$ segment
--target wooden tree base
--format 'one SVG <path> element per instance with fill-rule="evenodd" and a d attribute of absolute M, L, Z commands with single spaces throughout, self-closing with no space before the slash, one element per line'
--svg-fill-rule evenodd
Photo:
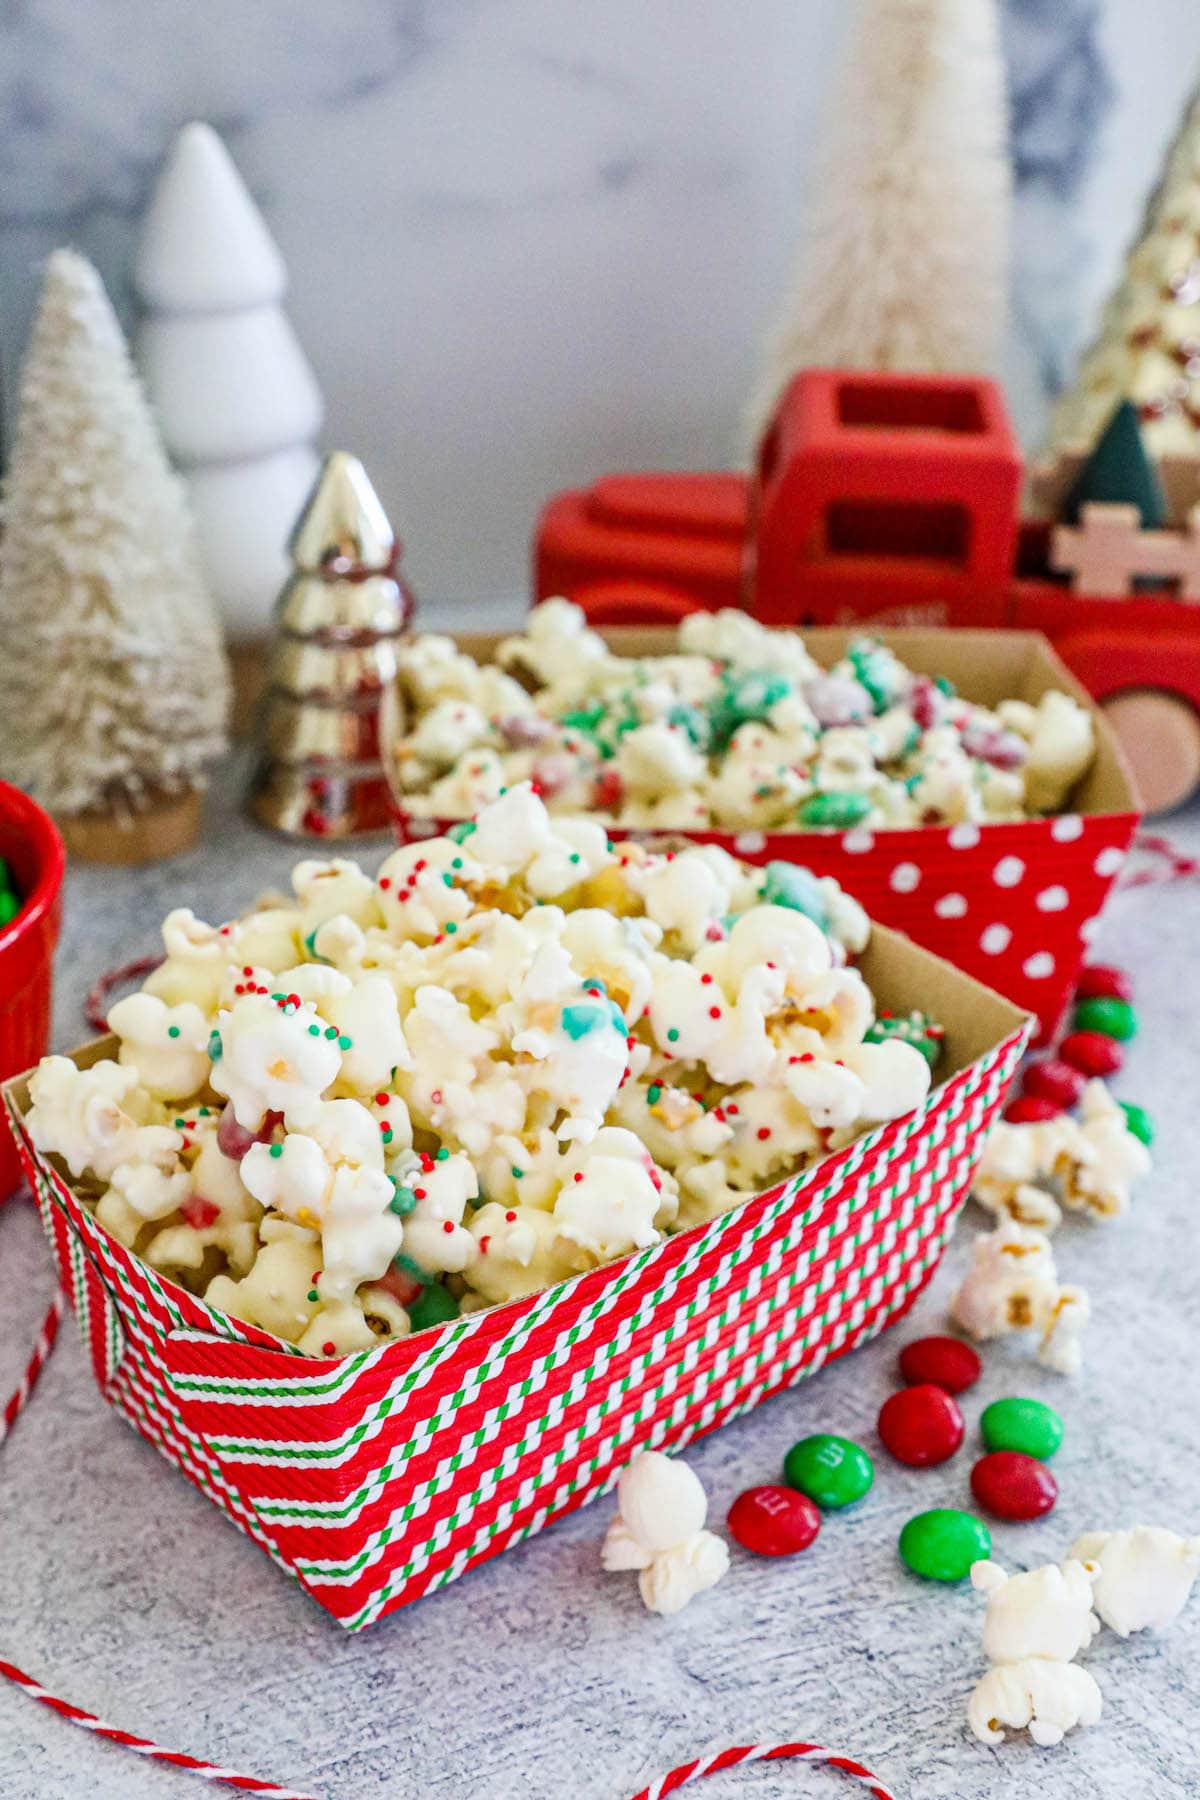
<path fill-rule="evenodd" d="M 70 859 L 113 866 L 133 866 L 166 859 L 190 849 L 199 838 L 202 815 L 202 796 L 197 790 L 162 798 L 135 814 L 119 815 L 95 812 L 55 817 Z"/>

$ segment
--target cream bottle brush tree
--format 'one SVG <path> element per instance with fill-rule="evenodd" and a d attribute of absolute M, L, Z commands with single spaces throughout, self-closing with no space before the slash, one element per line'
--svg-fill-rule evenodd
<path fill-rule="evenodd" d="M 825 155 L 812 186 L 812 212 L 801 257 L 769 343 L 746 421 L 748 440 L 756 444 L 789 380 L 806 365 L 920 372 L 987 372 L 997 361 L 1006 312 L 1010 188 L 1005 87 L 994 0 L 861 0 L 845 67 L 834 99 Z"/>
<path fill-rule="evenodd" d="M 244 641 L 265 635 L 275 594 L 287 572 L 285 545 L 294 520 L 315 479 L 319 460 L 312 442 L 322 423 L 323 405 L 314 375 L 281 305 L 287 286 L 287 269 L 260 213 L 220 138 L 208 125 L 194 121 L 180 132 L 164 166 L 149 208 L 133 270 L 134 287 L 147 313 L 137 338 L 137 357 L 171 457 L 184 476 L 197 522 L 203 564 L 231 638 Z"/>
<path fill-rule="evenodd" d="M 217 619 L 202 577 L 184 492 L 169 466 L 112 307 L 96 270 L 83 256 L 63 248 L 50 257 L 21 377 L 14 442 L 5 487 L 5 528 L 0 559 L 0 770 L 55 814 L 75 852 L 123 862 L 179 848 L 194 829 L 206 764 L 223 749 L 229 685 Z M 148 836 L 137 827 L 147 814 L 157 822 Z"/>

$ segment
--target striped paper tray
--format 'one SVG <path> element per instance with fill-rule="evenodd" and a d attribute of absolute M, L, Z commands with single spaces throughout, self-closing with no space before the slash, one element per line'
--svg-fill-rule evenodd
<path fill-rule="evenodd" d="M 534 1295 L 360 1354 L 318 1361 L 215 1310 L 149 1268 L 100 1228 L 53 1163 L 34 1150 L 24 1130 L 25 1077 L 3 1090 L 11 1125 L 103 1396 L 347 1629 L 359 1629 L 448 1582 L 608 1489 L 637 1447 L 679 1448 L 878 1334 L 910 1306 L 935 1269 L 964 1200 L 975 1161 L 1028 1036 L 1031 1020 L 1013 1005 L 892 932 L 877 928 L 861 965 L 882 1007 L 898 1012 L 921 1004 L 946 1026 L 945 1074 L 919 1111 L 886 1125 L 709 1223 Z M 84 1066 L 112 1049 L 108 1038 L 75 1053 Z"/>
<path fill-rule="evenodd" d="M 1098 748 L 1092 769 L 1070 797 L 1070 810 L 1059 816 L 1018 822 L 843 830 L 705 830 L 672 835 L 722 847 L 748 862 L 799 861 L 821 876 L 834 876 L 878 921 L 901 930 L 1038 1015 L 1041 1040 L 1051 1038 L 1071 996 L 1089 939 L 1139 821 L 1140 804 L 1130 771 L 1103 714 L 1040 633 L 992 630 L 872 629 L 915 672 L 948 677 L 966 698 L 992 706 L 1009 697 L 1035 702 L 1051 687 L 1068 692 L 1093 713 Z M 659 655 L 676 648 L 675 632 L 659 628 L 616 628 L 599 634 L 621 655 Z M 853 631 L 823 627 L 803 632 L 805 642 L 821 665 L 830 666 L 865 628 Z M 451 821 L 429 821 L 407 813 L 400 793 L 395 795 L 397 835 L 404 841 L 444 833 Z M 459 646 L 482 661 L 491 659 L 498 636 L 462 636 Z M 654 839 L 654 834 L 610 827 L 610 836 Z"/>

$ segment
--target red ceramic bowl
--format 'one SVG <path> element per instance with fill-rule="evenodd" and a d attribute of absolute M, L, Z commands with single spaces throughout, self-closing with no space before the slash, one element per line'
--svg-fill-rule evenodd
<path fill-rule="evenodd" d="M 18 789 L 0 781 L 0 855 L 7 861 L 24 904 L 10 924 L 0 928 L 0 1082 L 34 1064 L 47 1051 L 50 1028 L 52 963 L 60 929 L 65 852 L 61 837 L 47 813 Z M 0 1203 L 19 1183 L 20 1169 L 15 1147 L 6 1129 L 0 1132 Z"/>

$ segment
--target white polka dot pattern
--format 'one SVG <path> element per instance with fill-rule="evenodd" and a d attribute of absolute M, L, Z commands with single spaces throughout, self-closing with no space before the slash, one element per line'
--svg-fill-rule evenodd
<path fill-rule="evenodd" d="M 746 831 L 736 835 L 734 839 L 734 849 L 736 853 L 748 856 L 757 855 L 766 848 L 766 836 L 760 831 Z"/>
<path fill-rule="evenodd" d="M 956 825 L 950 828 L 948 836 L 948 842 L 953 849 L 969 849 L 975 847 L 980 841 L 981 834 L 979 827 L 973 824 L 966 823 Z"/>
<path fill-rule="evenodd" d="M 1000 859 L 993 871 L 993 879 L 997 885 L 1006 888 L 1015 887 L 1023 878 L 1025 871 L 1025 862 L 1015 855 L 1007 855 Z"/>
<path fill-rule="evenodd" d="M 1044 980 L 1054 973 L 1055 965 L 1055 958 L 1048 952 L 1040 951 L 1027 958 L 1022 965 L 1024 974 L 1031 980 Z"/>
<path fill-rule="evenodd" d="M 861 855 L 869 853 L 874 848 L 875 838 L 873 832 L 864 827 L 857 827 L 845 833 L 842 839 L 842 848 L 851 855 Z"/>
<path fill-rule="evenodd" d="M 986 927 L 981 934 L 979 942 L 981 950 L 990 957 L 1002 954 L 1007 948 L 1012 938 L 1011 928 L 1001 922 L 994 922 Z"/>
<path fill-rule="evenodd" d="M 942 919 L 957 919 L 965 916 L 968 910 L 968 904 L 965 896 L 957 892 L 950 892 L 941 897 L 935 904 L 934 909 L 936 916 Z"/>
<path fill-rule="evenodd" d="M 1102 849 L 1096 857 L 1094 865 L 1096 873 L 1103 877 L 1109 877 L 1115 875 L 1122 867 L 1124 860 L 1124 853 L 1121 849 L 1111 846 Z"/>
<path fill-rule="evenodd" d="M 1069 903 L 1069 895 L 1067 889 L 1061 885 L 1053 885 L 1040 891 L 1036 897 L 1035 904 L 1041 912 L 1059 912 L 1065 910 Z"/>
<path fill-rule="evenodd" d="M 1071 842 L 1080 838 L 1084 828 L 1082 819 L 1077 815 L 1063 815 L 1051 821 L 1050 834 L 1056 842 Z"/>
<path fill-rule="evenodd" d="M 905 894 L 915 891 L 921 881 L 921 871 L 915 863 L 909 862 L 898 863 L 892 870 L 889 879 L 889 885 L 893 892 Z"/>

